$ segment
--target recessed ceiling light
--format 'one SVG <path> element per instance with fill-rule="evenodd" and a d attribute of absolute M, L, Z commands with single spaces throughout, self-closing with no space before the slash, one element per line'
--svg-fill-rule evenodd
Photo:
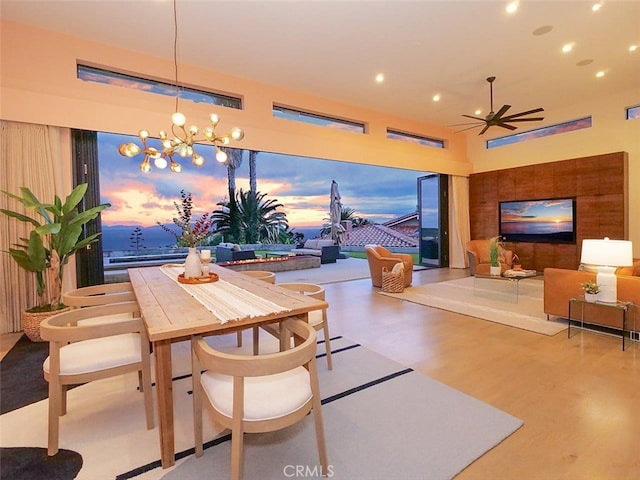
<path fill-rule="evenodd" d="M 595 12 L 599 11 L 603 5 L 602 4 L 601 2 L 597 2 L 599 3 L 595 3 L 592 7 L 592 11 Z"/>
<path fill-rule="evenodd" d="M 632 52 L 636 51 L 638 49 L 638 45 L 632 45 L 629 47 L 629 51 Z"/>
<path fill-rule="evenodd" d="M 565 44 L 562 48 L 562 52 L 565 53 L 569 53 L 573 48 L 575 44 L 574 42 L 573 42 Z"/>
<path fill-rule="evenodd" d="M 436 94 L 433 96 L 433 100 L 434 102 L 438 102 L 440 99 L 440 94 Z"/>
<path fill-rule="evenodd" d="M 595 76 L 598 78 L 601 78 L 605 76 L 605 71 L 600 71 L 598 72 L 597 72 Z"/>
<path fill-rule="evenodd" d="M 479 115 L 483 112 L 479 109 L 475 111 L 474 113 L 475 115 Z"/>
<path fill-rule="evenodd" d="M 382 83 L 384 80 L 384 75 L 381 73 L 380 73 L 376 75 L 375 79 L 377 83 Z"/>
<path fill-rule="evenodd" d="M 512 14 L 516 12 L 518 8 L 519 4 L 519 0 L 515 0 L 507 4 L 506 11 L 507 13 Z"/>

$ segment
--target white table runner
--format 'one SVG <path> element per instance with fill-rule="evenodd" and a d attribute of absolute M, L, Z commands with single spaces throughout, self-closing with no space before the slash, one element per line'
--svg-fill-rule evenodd
<path fill-rule="evenodd" d="M 184 266 L 180 265 L 169 264 L 161 267 L 163 273 L 173 280 L 189 294 L 215 315 L 223 324 L 232 321 L 266 315 L 291 311 L 292 310 L 272 302 L 221 279 L 215 282 L 199 284 L 184 284 L 177 281 L 178 275 L 184 272 Z"/>

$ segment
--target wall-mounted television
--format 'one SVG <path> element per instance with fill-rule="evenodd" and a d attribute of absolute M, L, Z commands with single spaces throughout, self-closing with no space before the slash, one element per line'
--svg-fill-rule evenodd
<path fill-rule="evenodd" d="M 555 199 L 529 200 L 525 201 L 507 201 L 499 203 L 499 233 L 505 241 L 520 242 L 555 243 L 576 244 L 576 205 L 575 198 L 559 198 Z"/>

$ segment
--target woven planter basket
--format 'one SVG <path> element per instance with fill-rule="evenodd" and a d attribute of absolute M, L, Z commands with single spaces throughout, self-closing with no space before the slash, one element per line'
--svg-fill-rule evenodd
<path fill-rule="evenodd" d="M 382 291 L 389 293 L 402 293 L 404 289 L 404 273 L 396 273 L 388 271 L 385 267 L 382 272 Z"/>
<path fill-rule="evenodd" d="M 30 340 L 34 342 L 44 342 L 40 335 L 40 323 L 50 317 L 57 314 L 70 310 L 70 306 L 53 312 L 36 312 L 38 313 L 23 312 L 22 319 L 22 326 L 25 333 Z"/>

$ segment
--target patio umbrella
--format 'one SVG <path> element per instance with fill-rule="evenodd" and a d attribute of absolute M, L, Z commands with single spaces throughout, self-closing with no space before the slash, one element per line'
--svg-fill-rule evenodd
<path fill-rule="evenodd" d="M 331 188 L 330 211 L 331 239 L 338 245 L 342 245 L 345 230 L 341 223 L 341 214 L 342 210 L 341 197 L 338 190 L 338 185 L 336 181 L 332 180 Z"/>

